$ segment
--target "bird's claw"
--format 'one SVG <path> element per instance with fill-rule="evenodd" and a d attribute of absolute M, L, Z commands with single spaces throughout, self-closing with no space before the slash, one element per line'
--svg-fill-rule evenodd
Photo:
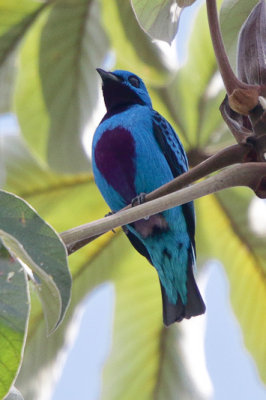
<path fill-rule="evenodd" d="M 139 195 L 132 199 L 131 204 L 132 208 L 133 207 L 137 205 L 140 205 L 144 203 L 145 203 L 146 193 L 140 193 Z M 147 220 L 149 219 L 149 216 L 148 216 L 143 219 Z"/>
<path fill-rule="evenodd" d="M 113 215 L 116 213 L 113 211 L 112 211 L 108 212 L 108 213 L 104 215 L 104 217 L 108 217 Z"/>
<path fill-rule="evenodd" d="M 132 199 L 131 204 L 132 207 L 143 204 L 144 202 L 145 204 L 145 201 L 146 193 L 140 193 L 139 195 Z"/>
<path fill-rule="evenodd" d="M 113 211 L 112 211 L 108 212 L 108 213 L 104 215 L 104 217 L 108 217 L 113 215 L 116 213 Z M 112 229 L 112 232 L 115 233 L 115 231 L 116 230 Z"/>

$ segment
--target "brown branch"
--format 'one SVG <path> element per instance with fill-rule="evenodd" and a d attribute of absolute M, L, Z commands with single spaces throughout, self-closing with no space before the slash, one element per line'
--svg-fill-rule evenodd
<path fill-rule="evenodd" d="M 266 163 L 246 163 L 244 164 L 235 166 L 219 172 L 219 173 L 193 185 L 159 198 L 126 210 L 120 211 L 108 217 L 77 227 L 65 232 L 61 233 L 61 237 L 65 244 L 69 249 L 79 241 L 83 241 L 88 238 L 102 234 L 117 227 L 122 226 L 155 214 L 159 213 L 176 206 L 184 204 L 199 198 L 222 190 L 228 188 L 238 186 L 247 186 L 253 190 L 262 197 L 266 198 L 266 186 L 264 182 L 266 179 Z"/>
<path fill-rule="evenodd" d="M 185 187 L 193 182 L 206 176 L 213 172 L 230 165 L 243 162 L 247 159 L 248 155 L 252 147 L 246 144 L 234 145 L 222 150 L 180 176 L 176 178 L 152 192 L 146 195 L 145 200 L 147 202 L 154 200 Z M 68 254 L 71 254 L 98 237 L 98 234 L 90 237 L 75 237 L 75 241 L 69 233 L 74 230 L 70 230 L 61 233 L 61 236 L 68 250 Z M 119 213 L 132 207 L 128 205 L 124 209 L 119 211 Z M 72 228 L 75 230 L 79 228 Z"/>

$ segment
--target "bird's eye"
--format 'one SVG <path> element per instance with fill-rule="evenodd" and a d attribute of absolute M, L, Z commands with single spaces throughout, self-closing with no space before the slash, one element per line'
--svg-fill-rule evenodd
<path fill-rule="evenodd" d="M 134 77 L 133 75 L 129 77 L 128 80 L 132 86 L 136 87 L 137 88 L 141 87 L 140 86 L 140 82 L 139 80 L 135 75 Z"/>

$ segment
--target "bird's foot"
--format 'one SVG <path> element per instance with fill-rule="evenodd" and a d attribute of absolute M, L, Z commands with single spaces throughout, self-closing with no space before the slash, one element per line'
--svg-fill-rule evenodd
<path fill-rule="evenodd" d="M 145 204 L 145 201 L 146 193 L 140 193 L 139 195 L 132 199 L 131 204 L 132 207 L 143 204 L 144 202 Z"/>
<path fill-rule="evenodd" d="M 110 211 L 110 212 L 104 215 L 104 217 L 108 217 L 113 215 L 116 213 L 114 211 Z M 115 230 L 113 229 L 112 228 L 112 232 L 115 233 Z"/>
<path fill-rule="evenodd" d="M 145 204 L 146 193 L 140 193 L 139 195 L 132 199 L 131 204 L 132 207 L 143 204 L 144 202 Z M 148 216 L 143 219 L 148 220 L 149 220 L 149 216 Z"/>
<path fill-rule="evenodd" d="M 116 213 L 113 211 L 112 211 L 108 212 L 108 213 L 104 215 L 104 217 L 108 217 L 113 215 Z"/>

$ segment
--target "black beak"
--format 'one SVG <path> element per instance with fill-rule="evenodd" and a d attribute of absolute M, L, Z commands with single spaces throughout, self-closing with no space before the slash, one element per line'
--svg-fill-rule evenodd
<path fill-rule="evenodd" d="M 111 72 L 106 71 L 100 68 L 96 68 L 96 69 L 100 76 L 104 84 L 107 81 L 113 81 L 120 82 L 120 79 Z"/>

